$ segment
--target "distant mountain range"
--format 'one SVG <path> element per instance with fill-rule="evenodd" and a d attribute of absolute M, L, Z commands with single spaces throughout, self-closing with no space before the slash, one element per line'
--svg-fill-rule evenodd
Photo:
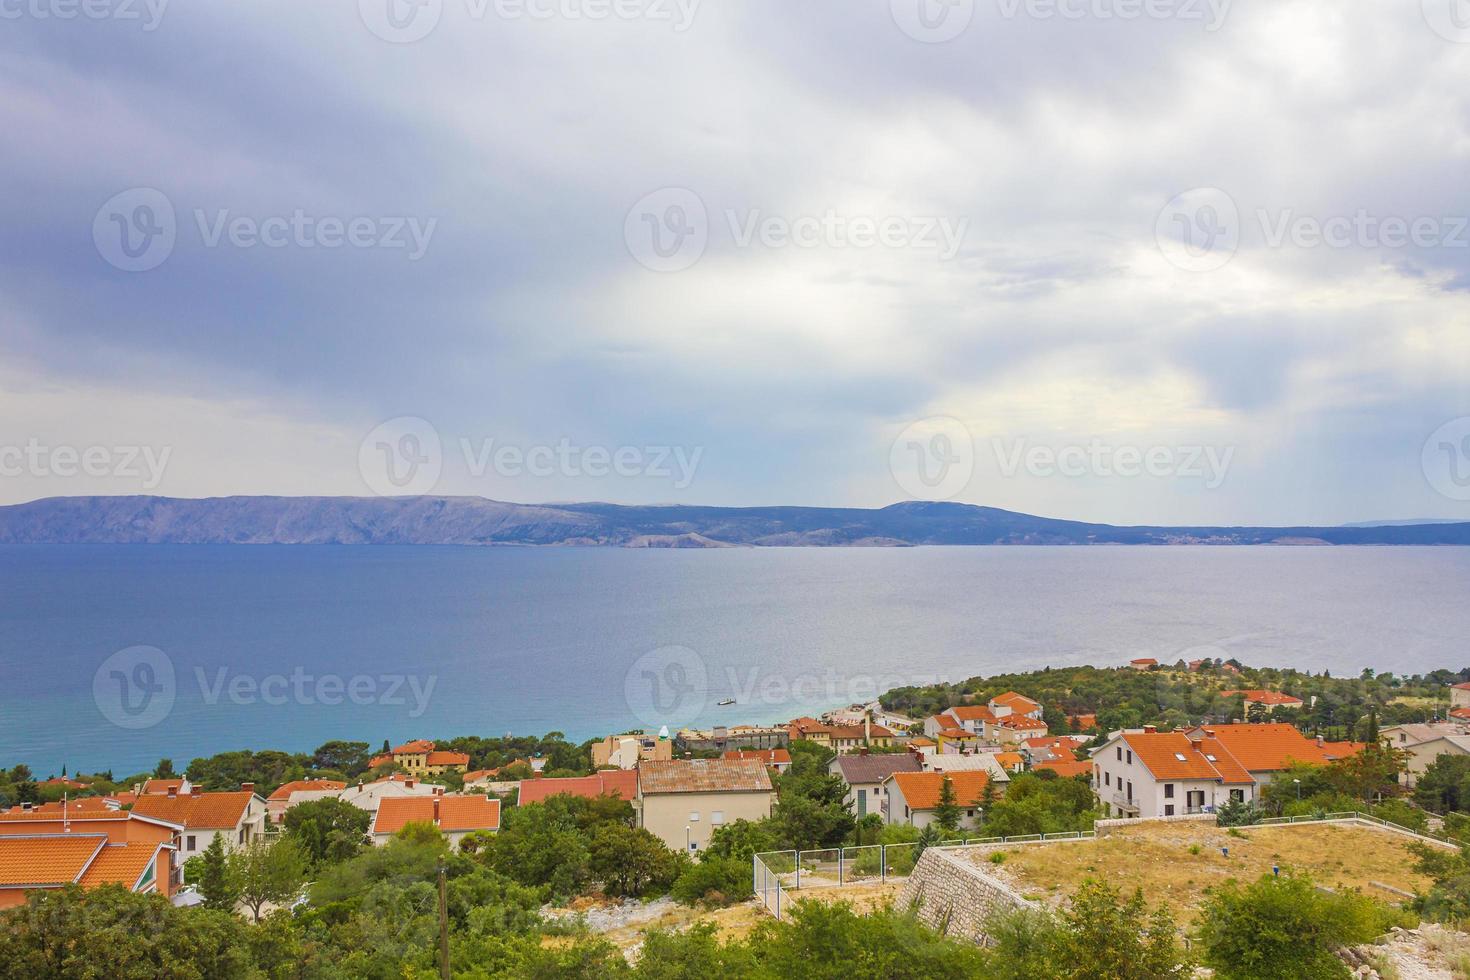
<path fill-rule="evenodd" d="M 1470 545 L 1470 523 L 1319 527 L 1126 527 L 1052 519 L 968 504 L 909 502 L 878 509 L 794 507 L 625 506 L 599 503 L 524 505 L 471 497 L 350 498 L 346 497 L 240 497 L 185 499 L 144 496 L 56 497 L 0 508 L 0 544 L 297 544 L 597 546 L 683 548 L 755 546 L 832 547 L 941 545 Z"/>

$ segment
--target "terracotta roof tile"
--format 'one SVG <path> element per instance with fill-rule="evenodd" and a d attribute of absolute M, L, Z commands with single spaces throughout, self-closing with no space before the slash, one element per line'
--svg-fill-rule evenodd
<path fill-rule="evenodd" d="M 160 844 L 138 842 L 125 844 L 110 844 L 102 849 L 95 859 L 82 875 L 79 882 L 85 889 L 111 883 L 120 884 L 130 889 L 134 887 L 157 855 Z"/>
<path fill-rule="evenodd" d="M 381 802 L 371 831 L 375 834 L 394 834 L 410 823 L 431 823 L 447 833 L 480 830 L 498 831 L 500 824 L 500 801 L 477 795 L 465 796 L 451 796 L 385 798 Z"/>
<path fill-rule="evenodd" d="M 697 759 L 696 760 L 644 761 L 639 766 L 640 791 L 642 795 L 670 793 L 720 792 L 771 792 L 772 786 L 765 764 L 749 760 Z"/>
<path fill-rule="evenodd" d="M 1330 753 L 1288 723 L 1249 724 L 1238 724 L 1209 726 L 1197 730 L 1217 739 L 1244 768 L 1252 772 L 1280 771 L 1292 762 L 1323 764 L 1356 751 L 1361 747 L 1353 743 L 1336 743 L 1336 752 Z"/>
<path fill-rule="evenodd" d="M 974 806 L 982 800 L 985 788 L 990 781 L 989 774 L 983 771 L 957 771 L 948 773 L 934 772 L 900 772 L 893 774 L 891 778 L 898 786 L 908 807 L 912 810 L 929 810 L 938 806 L 943 782 L 946 777 L 950 779 L 957 805 L 967 807 Z"/>
<path fill-rule="evenodd" d="M 428 753 L 426 757 L 426 765 L 431 766 L 467 766 L 471 760 L 468 754 L 443 750 L 436 750 Z"/>
<path fill-rule="evenodd" d="M 1037 702 L 1014 691 L 1009 691 L 990 699 L 990 703 L 1010 708 L 1014 711 L 1022 714 L 1037 710 L 1041 706 Z"/>
<path fill-rule="evenodd" d="M 1093 763 L 1089 761 L 1076 761 L 1052 760 L 1039 763 L 1033 768 L 1037 770 L 1047 770 L 1052 771 L 1062 778 L 1070 778 L 1091 774 Z"/>
<path fill-rule="evenodd" d="M 299 791 L 324 790 L 340 790 L 346 787 L 345 782 L 327 779 L 304 779 L 291 781 L 283 784 L 270 794 L 268 799 L 272 801 L 288 800 L 292 792 Z"/>
<path fill-rule="evenodd" d="M 27 886 L 54 886 L 75 882 L 107 842 L 107 835 L 77 834 L 36 836 L 0 836 L 0 886 L 8 887 Z"/>
<path fill-rule="evenodd" d="M 1127 733 L 1122 736 L 1123 741 L 1156 780 L 1214 780 L 1223 778 L 1216 768 L 1183 732 L 1148 732 L 1143 733 Z"/>
<path fill-rule="evenodd" d="M 1228 690 L 1220 692 L 1225 696 L 1242 695 L 1247 703 L 1258 703 L 1271 706 L 1291 704 L 1299 705 L 1304 703 L 1302 699 L 1279 692 L 1262 689 L 1250 689 L 1246 690 Z"/>
<path fill-rule="evenodd" d="M 587 777 L 555 778 L 542 778 L 520 781 L 517 801 L 520 806 L 542 801 L 554 795 L 567 794 L 592 799 L 604 795 L 612 795 L 631 802 L 637 796 L 638 774 L 636 770 L 604 770 Z"/>
<path fill-rule="evenodd" d="M 133 806 L 131 813 L 154 817 L 182 825 L 188 829 L 223 829 L 236 827 L 244 816 L 254 793 L 247 791 L 205 792 L 186 794 L 171 797 L 151 795 L 142 796 Z"/>
<path fill-rule="evenodd" d="M 783 765 L 791 763 L 791 757 L 788 750 L 782 748 L 751 750 L 747 749 L 726 751 L 721 758 L 728 759 L 743 759 L 760 761 L 767 765 Z"/>

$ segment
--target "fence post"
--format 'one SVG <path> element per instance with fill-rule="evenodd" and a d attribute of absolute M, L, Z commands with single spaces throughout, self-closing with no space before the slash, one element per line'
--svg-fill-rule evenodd
<path fill-rule="evenodd" d="M 844 884 L 844 870 L 843 866 L 844 862 L 844 856 L 845 848 L 838 847 L 838 854 L 839 888 Z"/>
<path fill-rule="evenodd" d="M 886 845 L 880 845 L 880 881 L 886 882 L 886 872 L 887 868 L 886 861 Z"/>
<path fill-rule="evenodd" d="M 801 860 L 802 852 L 797 849 L 796 854 L 795 881 L 794 890 L 799 890 L 801 886 Z"/>

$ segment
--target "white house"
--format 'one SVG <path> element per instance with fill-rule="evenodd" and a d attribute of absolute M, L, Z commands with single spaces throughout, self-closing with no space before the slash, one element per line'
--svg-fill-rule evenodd
<path fill-rule="evenodd" d="M 178 859 L 180 864 L 207 849 L 216 836 L 221 837 L 227 852 L 242 848 L 265 835 L 268 811 L 266 801 L 254 792 L 254 783 L 242 783 L 240 791 L 222 792 L 204 792 L 194 785 L 188 793 L 169 792 L 163 795 L 153 794 L 139 796 L 130 811 L 134 814 L 181 825 Z"/>
<path fill-rule="evenodd" d="M 980 771 L 950 772 L 895 772 L 884 781 L 882 805 L 886 823 L 911 825 L 921 829 L 937 821 L 936 813 L 945 780 L 949 779 L 959 811 L 959 828 L 966 829 L 974 828 L 983 818 L 983 802 L 987 785 L 991 783 L 988 773 Z M 1002 788 L 998 784 L 993 791 L 998 797 Z"/>
<path fill-rule="evenodd" d="M 383 846 L 399 831 L 411 823 L 431 825 L 440 831 L 453 847 L 457 847 L 464 837 L 475 832 L 498 832 L 500 825 L 500 801 L 479 795 L 449 796 L 440 792 L 427 797 L 391 797 L 383 799 L 374 816 L 371 832 L 374 845 Z"/>
<path fill-rule="evenodd" d="M 880 754 L 849 754 L 835 757 L 829 765 L 829 772 L 841 777 L 848 789 L 844 801 L 850 812 L 859 817 L 872 813 L 883 813 L 882 804 L 884 797 L 883 782 L 895 772 L 919 772 L 922 768 L 919 758 L 910 753 L 884 753 Z"/>

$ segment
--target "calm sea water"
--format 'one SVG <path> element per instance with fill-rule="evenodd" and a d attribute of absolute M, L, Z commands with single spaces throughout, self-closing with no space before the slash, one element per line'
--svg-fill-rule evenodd
<path fill-rule="evenodd" d="M 579 739 L 641 725 L 782 720 L 902 684 L 1064 664 L 1117 665 L 1135 657 L 1236 656 L 1247 662 L 1356 674 L 1365 666 L 1408 673 L 1470 663 L 1470 548 L 1105 548 L 739 549 L 712 551 L 324 547 L 0 546 L 0 766 L 23 761 L 39 772 L 143 769 L 165 755 L 181 765 L 196 756 L 245 747 L 308 750 L 329 739 L 381 740 L 557 730 Z"/>

